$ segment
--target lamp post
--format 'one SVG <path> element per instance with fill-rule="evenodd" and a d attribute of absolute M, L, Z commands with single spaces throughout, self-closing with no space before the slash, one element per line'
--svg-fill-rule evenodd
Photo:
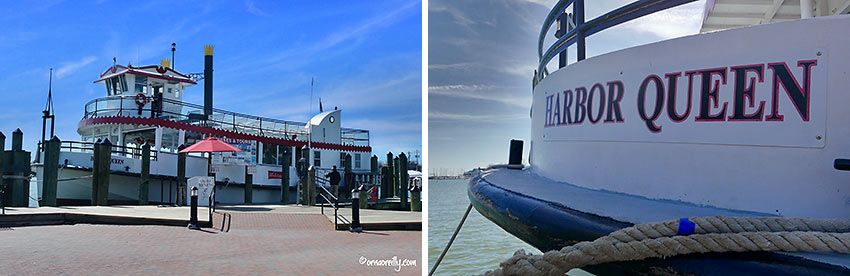
<path fill-rule="evenodd" d="M 198 230 L 201 229 L 197 226 L 198 220 L 197 208 L 198 204 L 198 191 L 197 187 L 192 187 L 191 190 L 191 198 L 190 217 L 190 221 L 188 227 L 190 229 L 194 230 Z"/>

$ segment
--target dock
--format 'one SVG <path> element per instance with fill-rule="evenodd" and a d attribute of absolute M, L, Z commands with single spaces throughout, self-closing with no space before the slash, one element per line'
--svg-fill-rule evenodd
<path fill-rule="evenodd" d="M 400 211 L 384 210 L 360 209 L 360 219 L 363 230 L 422 230 L 422 212 Z M 318 206 L 276 205 L 219 205 L 216 210 L 226 212 L 264 212 L 280 214 L 323 214 L 328 220 L 332 227 L 334 222 L 334 213 L 332 207 L 324 207 L 324 213 L 322 213 L 322 208 Z M 337 213 L 350 220 L 352 218 L 351 213 L 351 208 L 340 208 Z M 339 221 L 336 227 L 337 230 L 348 230 L 349 225 Z"/>
<path fill-rule="evenodd" d="M 63 207 L 41 207 L 37 208 L 17 207 L 7 207 L 5 215 L 0 215 L 0 227 L 11 227 L 74 224 L 82 223 L 93 224 L 140 225 L 188 226 L 190 211 L 189 207 L 157 206 L 65 206 Z M 361 209 L 360 214 L 361 223 L 364 230 L 422 230 L 422 216 L 420 212 Z M 213 220 L 221 219 L 221 213 L 257 213 L 280 214 L 317 214 L 322 215 L 329 221 L 328 228 L 334 229 L 334 213 L 332 207 L 325 207 L 323 214 L 321 206 L 275 205 L 265 205 L 249 204 L 247 205 L 217 205 Z M 207 207 L 198 207 L 199 226 L 204 227 L 211 227 L 210 220 Z M 337 214 L 351 220 L 351 208 L 340 208 Z M 335 229 L 340 230 L 347 230 L 349 226 L 340 220 Z"/>
<path fill-rule="evenodd" d="M 40 207 L 36 208 L 18 207 L 6 207 L 5 215 L 0 215 L 0 227 L 40 226 L 47 225 L 59 225 L 85 223 L 90 224 L 142 225 L 187 226 L 189 222 L 190 207 L 154 206 L 63 206 L 61 207 Z M 207 207 L 198 207 L 198 222 L 200 227 L 211 227 Z"/>

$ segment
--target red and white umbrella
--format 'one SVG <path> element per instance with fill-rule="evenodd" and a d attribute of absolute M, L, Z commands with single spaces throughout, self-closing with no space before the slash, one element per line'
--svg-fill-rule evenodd
<path fill-rule="evenodd" d="M 186 153 L 209 152 L 241 152 L 242 150 L 219 140 L 214 137 L 209 137 L 205 139 L 180 151 L 179 153 Z"/>

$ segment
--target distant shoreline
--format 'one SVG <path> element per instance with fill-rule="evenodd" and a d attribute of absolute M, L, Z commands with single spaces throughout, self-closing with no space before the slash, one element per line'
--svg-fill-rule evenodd
<path fill-rule="evenodd" d="M 462 179 L 467 179 L 471 177 L 469 176 L 464 176 L 460 175 L 462 176 L 429 176 L 429 179 L 443 180 Z"/>

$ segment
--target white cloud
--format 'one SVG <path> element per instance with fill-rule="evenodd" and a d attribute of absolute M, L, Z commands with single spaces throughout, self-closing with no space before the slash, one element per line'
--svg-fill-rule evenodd
<path fill-rule="evenodd" d="M 254 2 L 249 0 L 245 1 L 247 11 L 252 14 L 260 16 L 268 17 L 269 15 L 264 11 L 256 7 Z"/>
<path fill-rule="evenodd" d="M 417 132 L 421 130 L 421 122 L 417 116 L 416 120 L 410 120 L 405 122 L 397 120 L 363 119 L 359 119 L 351 120 L 346 122 L 346 127 L 355 128 L 368 129 L 373 132 L 384 133 L 396 132 L 413 133 Z"/>
<path fill-rule="evenodd" d="M 429 70 L 448 70 L 457 69 L 464 70 L 471 69 L 471 67 L 476 66 L 476 64 L 468 62 L 462 62 L 462 63 L 440 64 L 429 64 L 428 67 Z"/>
<path fill-rule="evenodd" d="M 78 69 L 83 67 L 97 60 L 97 58 L 93 56 L 89 56 L 75 62 L 71 62 L 63 63 L 62 67 L 58 68 L 56 71 L 56 79 L 60 79 L 65 76 L 72 73 Z"/>
<path fill-rule="evenodd" d="M 429 111 L 428 116 L 430 120 L 460 121 L 488 122 L 495 123 L 502 123 L 503 121 L 514 120 L 528 120 L 527 116 L 520 114 L 495 115 L 481 114 L 463 114 L 453 113 L 437 112 Z"/>
<path fill-rule="evenodd" d="M 505 90 L 505 88 L 491 85 L 469 85 L 462 84 L 458 85 L 429 86 L 429 95 L 444 96 L 450 97 L 492 101 L 519 107 L 526 109 L 530 107 L 530 96 L 527 97 L 505 96 L 501 93 L 487 92 L 494 90 Z"/>
<path fill-rule="evenodd" d="M 662 39 L 669 39 L 698 33 L 700 28 L 702 15 L 703 11 L 704 1 L 699 1 L 692 3 L 658 12 L 645 16 L 623 25 L 623 27 L 632 31 L 639 33 L 648 33 L 653 34 Z"/>

